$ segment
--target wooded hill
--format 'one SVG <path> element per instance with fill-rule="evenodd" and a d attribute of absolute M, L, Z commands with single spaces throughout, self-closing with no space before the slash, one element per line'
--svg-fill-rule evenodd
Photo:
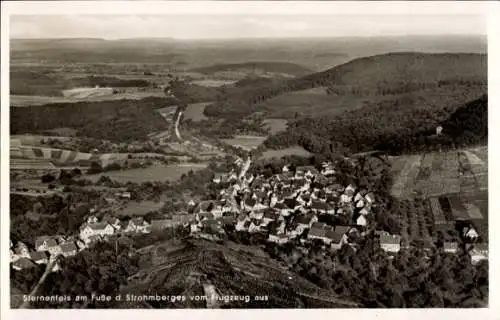
<path fill-rule="evenodd" d="M 283 62 L 260 62 L 255 62 L 236 63 L 228 64 L 217 64 L 205 67 L 197 68 L 190 70 L 192 71 L 201 73 L 206 74 L 210 74 L 218 72 L 235 71 L 235 72 L 242 71 L 248 72 L 254 70 L 263 72 L 285 74 L 293 76 L 303 76 L 312 72 L 312 71 L 306 68 L 299 65 L 293 63 Z"/>
<path fill-rule="evenodd" d="M 246 115 L 259 110 L 259 104 L 274 97 L 294 92 L 320 87 L 333 88 L 329 90 L 333 100 L 336 96 L 348 94 L 358 96 L 396 94 L 419 91 L 425 89 L 457 85 L 476 86 L 484 86 L 487 80 L 487 56 L 483 54 L 448 53 L 440 54 L 418 53 L 391 53 L 356 59 L 347 63 L 322 72 L 312 74 L 299 78 L 273 84 L 265 83 L 228 90 L 226 97 L 204 109 L 207 116 L 229 117 Z"/>

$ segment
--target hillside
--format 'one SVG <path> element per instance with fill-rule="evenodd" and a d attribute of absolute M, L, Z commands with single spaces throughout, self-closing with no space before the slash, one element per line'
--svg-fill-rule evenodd
<path fill-rule="evenodd" d="M 246 87 L 229 92 L 226 100 L 208 106 L 205 110 L 206 116 L 219 116 L 244 115 L 249 114 L 259 109 L 262 103 L 276 97 L 313 88 L 329 88 L 328 93 L 332 100 L 336 100 L 340 96 L 368 97 L 399 94 L 453 85 L 482 86 L 487 82 L 487 56 L 483 54 L 472 54 L 450 53 L 440 54 L 418 53 L 391 53 L 357 59 L 325 71 L 271 85 L 267 83 L 251 87 Z M 322 105 L 329 100 L 320 95 Z M 267 104 L 272 106 L 272 100 Z M 284 105 L 277 105 L 278 109 Z M 307 111 L 306 105 L 303 111 Z"/>
<path fill-rule="evenodd" d="M 246 62 L 244 63 L 222 64 L 217 64 L 205 67 L 197 68 L 190 70 L 192 71 L 201 73 L 206 74 L 211 74 L 219 72 L 225 72 L 229 71 L 236 72 L 244 72 L 267 73 L 272 73 L 283 74 L 291 76 L 304 76 L 312 71 L 302 66 L 293 63 L 283 62 Z"/>
<path fill-rule="evenodd" d="M 477 143 L 485 143 L 487 139 L 487 96 L 475 91 L 457 91 L 455 95 L 446 96 L 430 92 L 422 96 L 408 94 L 397 99 L 391 99 L 369 104 L 361 108 L 333 116 L 302 117 L 288 124 L 287 130 L 270 137 L 265 143 L 268 148 L 283 148 L 299 144 L 307 150 L 313 152 L 322 153 L 337 152 L 341 150 L 356 152 L 379 150 L 395 154 L 406 152 L 425 151 L 441 147 L 465 146 Z M 436 126 L 443 125 L 443 136 L 435 137 Z"/>
<path fill-rule="evenodd" d="M 205 240 L 194 239 L 172 249 L 171 245 L 157 246 L 150 250 L 149 258 L 143 264 L 149 266 L 140 270 L 136 275 L 131 277 L 127 285 L 120 290 L 123 295 L 129 293 L 137 295 L 147 294 L 170 295 L 186 295 L 186 301 L 173 303 L 166 301 L 149 303 L 152 308 L 205 308 L 206 302 L 200 301 L 190 301 L 189 296 L 205 295 L 203 285 L 213 285 L 219 295 L 250 296 L 250 302 L 234 301 L 222 306 L 234 308 L 261 308 L 265 307 L 284 308 L 292 308 L 300 306 L 312 308 L 327 307 L 357 307 L 356 303 L 338 298 L 335 293 L 322 289 L 288 270 L 272 259 L 260 249 L 231 243 L 217 244 Z M 255 301 L 254 296 L 269 296 L 269 301 Z M 131 303 L 127 307 L 138 307 L 142 305 Z"/>
<path fill-rule="evenodd" d="M 104 139 L 117 142 L 130 142 L 136 140 L 147 139 L 148 134 L 166 129 L 166 124 L 161 115 L 152 109 L 168 105 L 169 100 L 161 98 L 147 98 L 140 100 L 126 100 L 48 104 L 41 106 L 19 107 L 11 108 L 11 134 L 34 133 L 57 128 L 70 128 L 78 130 L 78 135 L 100 139 Z"/>

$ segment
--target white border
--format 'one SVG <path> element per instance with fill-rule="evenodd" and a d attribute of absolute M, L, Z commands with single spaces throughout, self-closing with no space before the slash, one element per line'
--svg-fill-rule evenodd
<path fill-rule="evenodd" d="M 500 223 L 500 218 L 494 212 L 500 212 L 500 208 L 496 201 L 497 182 L 492 178 L 500 174 L 498 164 L 493 160 L 499 156 L 498 149 L 494 144 L 498 137 L 499 131 L 494 125 L 498 119 L 500 100 L 494 88 L 500 89 L 500 64 L 498 58 L 500 54 L 500 17 L 499 4 L 492 2 L 454 2 L 450 1 L 430 2 L 375 1 L 371 2 L 315 2 L 311 1 L 297 2 L 249 1 L 234 2 L 182 1 L 163 2 L 135 1 L 105 1 L 2 2 L 1 32 L 1 95 L 2 99 L 1 120 L 1 211 L 1 251 L 2 255 L 1 292 L 1 319 L 53 319 L 57 317 L 79 319 L 95 316 L 102 318 L 106 316 L 116 316 L 132 319 L 146 316 L 156 318 L 218 319 L 223 318 L 253 319 L 257 317 L 282 317 L 302 319 L 316 317 L 360 318 L 381 319 L 441 319 L 445 318 L 462 319 L 500 319 L 498 266 L 499 262 L 498 235 L 493 231 Z M 490 132 L 489 160 L 490 206 L 490 307 L 486 309 L 435 309 L 417 310 L 413 309 L 399 310 L 364 309 L 348 310 L 342 309 L 320 310 L 263 310 L 257 311 L 237 310 L 225 311 L 203 310 L 126 310 L 102 310 L 98 312 L 90 310 L 9 310 L 8 242 L 9 232 L 9 112 L 8 108 L 9 28 L 9 16 L 13 14 L 149 14 L 257 14 L 261 15 L 278 14 L 288 15 L 297 14 L 411 14 L 450 14 L 481 14 L 488 19 L 489 90 Z"/>

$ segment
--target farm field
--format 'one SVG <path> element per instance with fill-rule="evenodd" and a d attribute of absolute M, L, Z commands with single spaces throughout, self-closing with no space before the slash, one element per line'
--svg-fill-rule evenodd
<path fill-rule="evenodd" d="M 51 103 L 69 103 L 81 101 L 94 101 L 117 100 L 125 99 L 134 100 L 138 100 L 150 97 L 165 97 L 163 91 L 149 91 L 144 92 L 126 92 L 102 95 L 82 97 L 74 96 L 76 97 L 50 96 L 28 95 L 10 95 L 10 105 L 16 107 L 35 106 L 39 106 Z"/>
<path fill-rule="evenodd" d="M 163 181 L 167 180 L 172 181 L 178 180 L 183 174 L 187 174 L 192 170 L 194 171 L 203 169 L 208 165 L 201 163 L 191 163 L 193 164 L 185 163 L 187 164 L 170 165 L 166 166 L 162 165 L 155 165 L 150 167 L 107 172 L 98 174 L 85 176 L 85 178 L 96 182 L 101 176 L 107 176 L 112 179 L 122 183 L 130 182 L 139 183 L 150 181 Z"/>
<path fill-rule="evenodd" d="M 268 150 L 264 151 L 261 157 L 262 158 L 264 159 L 279 158 L 286 156 L 291 156 L 293 155 L 305 157 L 311 156 L 311 153 L 299 146 L 294 146 L 296 147 L 290 147 L 285 149 L 277 150 Z"/>
<path fill-rule="evenodd" d="M 191 83 L 202 86 L 209 87 L 220 87 L 224 85 L 231 85 L 238 81 L 236 80 L 224 80 L 208 79 L 204 79 L 202 80 L 197 80 L 191 81 Z"/>
<path fill-rule="evenodd" d="M 185 110 L 183 115 L 185 119 L 190 119 L 193 121 L 198 121 L 205 120 L 209 119 L 203 114 L 204 110 L 207 105 L 211 104 L 211 102 L 201 102 L 203 103 L 199 103 L 189 104 Z"/>
<path fill-rule="evenodd" d="M 224 139 L 221 141 L 232 146 L 241 148 L 245 150 L 251 150 L 256 148 L 262 144 L 266 138 L 267 137 L 259 136 L 237 135 L 233 137 L 235 138 L 229 139 Z"/>
<path fill-rule="evenodd" d="M 394 177 L 394 183 L 391 190 L 392 195 L 398 198 L 407 198 L 417 196 L 422 196 L 426 198 L 449 194 L 462 193 L 471 193 L 487 190 L 488 185 L 487 176 L 487 161 L 482 160 L 487 158 L 487 147 L 456 151 L 437 152 L 415 155 L 400 156 L 391 158 L 392 170 Z"/>
<path fill-rule="evenodd" d="M 270 134 L 275 134 L 282 131 L 285 131 L 287 127 L 288 123 L 287 119 L 283 119 L 271 118 L 273 119 L 268 119 L 264 120 L 264 122 L 268 129 Z"/>

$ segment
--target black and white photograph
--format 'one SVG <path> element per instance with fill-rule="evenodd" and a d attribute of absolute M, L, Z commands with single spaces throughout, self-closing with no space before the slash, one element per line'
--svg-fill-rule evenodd
<path fill-rule="evenodd" d="M 2 59 L 8 55 L 7 69 L 2 68 L 2 80 L 8 79 L 8 91 L 2 91 L 2 167 L 2 195 L 2 238 L 2 265 L 10 309 L 331 309 L 490 308 L 488 158 L 488 18 L 484 10 L 454 10 L 455 2 L 424 11 L 418 3 L 400 4 L 400 10 L 391 13 L 389 2 L 373 6 L 376 10 L 272 11 L 255 9 L 251 2 L 232 3 L 228 12 L 220 1 L 213 12 L 190 0 L 194 13 L 164 10 L 141 12 L 101 9 L 96 1 L 92 12 L 68 1 L 69 10 L 49 12 L 17 11 L 8 15 L 7 48 L 2 41 Z"/>

